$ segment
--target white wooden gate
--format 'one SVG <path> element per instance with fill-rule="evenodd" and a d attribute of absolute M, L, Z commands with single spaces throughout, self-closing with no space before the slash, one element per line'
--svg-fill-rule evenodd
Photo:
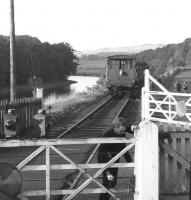
<path fill-rule="evenodd" d="M 165 123 L 172 124 L 174 124 L 178 126 L 185 126 L 185 128 L 190 129 L 191 123 L 191 94 L 189 93 L 180 93 L 170 92 L 162 85 L 155 79 L 151 76 L 148 69 L 146 70 L 145 71 L 145 85 L 143 89 L 142 90 L 142 120 L 146 120 Z"/>
<path fill-rule="evenodd" d="M 34 174 L 40 172 L 40 176 L 44 175 L 44 181 L 42 181 L 42 189 L 31 190 L 27 190 L 27 187 L 31 188 L 31 185 L 28 186 L 23 183 L 23 188 L 22 193 L 17 197 L 22 200 L 26 200 L 31 197 L 38 199 L 42 199 L 38 197 L 46 196 L 46 200 L 50 200 L 52 196 L 61 195 L 65 195 L 64 199 L 68 200 L 71 199 L 80 193 L 82 194 L 103 193 L 107 192 L 116 200 L 119 198 L 115 194 L 120 191 L 110 190 L 104 187 L 97 179 L 102 172 L 109 167 L 130 168 L 134 167 L 134 163 L 113 163 L 118 159 L 125 153 L 131 149 L 135 144 L 135 139 L 117 138 L 94 138 L 92 139 L 54 139 L 50 140 L 46 139 L 34 140 L 14 140 L 0 141 L 0 157 L 6 159 L 10 155 L 10 163 L 15 150 L 16 151 L 15 155 L 20 154 L 19 149 L 22 148 L 22 154 L 29 150 L 24 148 L 32 148 L 37 147 L 34 151 L 21 161 L 16 161 L 16 167 L 26 176 L 37 176 Z M 82 164 L 72 160 L 64 151 L 68 146 L 72 146 L 74 149 L 76 145 L 82 145 L 83 147 L 86 145 L 101 144 L 103 143 L 126 143 L 127 145 L 119 154 L 114 157 L 107 163 L 88 163 Z M 76 188 L 66 189 L 58 188 L 60 189 L 51 189 L 55 186 L 50 182 L 52 182 L 51 173 L 54 171 L 58 171 L 62 173 L 61 171 L 72 170 L 78 169 L 87 178 L 83 183 Z M 86 187 L 93 182 L 99 187 L 88 188 Z M 88 173 L 87 169 L 99 169 L 94 173 Z M 54 162 L 55 158 L 57 158 L 57 163 Z M 128 188 L 126 188 L 126 194 Z M 63 163 L 60 161 L 64 161 Z"/>
<path fill-rule="evenodd" d="M 128 193 L 128 186 L 126 185 L 125 191 L 118 191 L 114 189 L 107 189 L 96 179 L 103 171 L 109 167 L 130 168 L 134 168 L 135 176 L 136 179 L 134 199 L 139 200 L 158 200 L 157 196 L 158 192 L 158 151 L 157 147 L 158 137 L 158 129 L 156 125 L 151 122 L 142 122 L 135 132 L 135 137 L 131 139 L 119 138 L 102 138 L 66 140 L 62 139 L 49 140 L 45 139 L 35 140 L 14 140 L 0 141 L 0 155 L 1 161 L 8 160 L 14 164 L 21 172 L 26 177 L 37 177 L 44 176 L 42 183 L 38 187 L 38 184 L 33 186 L 37 188 L 36 190 L 26 188 L 32 188 L 32 182 L 25 186 L 25 180 L 24 180 L 22 193 L 17 197 L 22 200 L 26 200 L 31 198 L 36 199 L 42 199 L 41 197 L 45 196 L 46 200 L 52 199 L 51 197 L 58 195 L 65 195 L 64 199 L 68 200 L 71 199 L 80 193 L 83 194 L 109 193 L 114 199 L 119 200 L 117 193 L 120 192 L 124 192 Z M 84 145 L 100 144 L 103 143 L 126 143 L 127 147 L 123 149 L 120 153 L 113 158 L 107 163 L 88 163 L 82 164 L 75 161 L 65 154 L 63 148 L 72 145 L 72 149 L 77 145 Z M 51 174 L 57 171 L 61 174 L 67 171 L 72 169 L 77 169 L 88 179 L 76 188 L 64 189 L 63 188 L 55 189 Z M 113 163 L 118 159 L 126 152 L 133 148 L 135 145 L 135 155 L 134 162 L 130 163 Z M 88 173 L 87 169 L 99 169 L 93 174 Z M 99 187 L 87 188 L 92 182 Z M 27 152 L 36 147 L 36 149 L 27 156 Z M 22 160 L 20 156 L 21 153 L 25 155 L 25 156 Z M 142 155 L 147 154 L 147 157 Z"/>
<path fill-rule="evenodd" d="M 151 121 L 156 123 L 159 129 L 160 143 L 160 159 L 160 188 L 161 194 L 166 195 L 174 195 L 179 194 L 185 195 L 190 193 L 190 171 L 191 149 L 191 138 L 190 134 L 191 124 L 191 93 L 178 93 L 169 91 L 155 79 L 150 75 L 149 70 L 145 70 L 145 85 L 142 91 L 142 121 Z"/>

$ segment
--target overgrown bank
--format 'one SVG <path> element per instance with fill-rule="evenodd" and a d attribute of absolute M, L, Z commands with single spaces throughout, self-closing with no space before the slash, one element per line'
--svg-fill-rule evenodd
<path fill-rule="evenodd" d="M 101 90 L 98 92 L 85 92 L 76 94 L 72 97 L 69 99 L 65 101 L 64 100 L 61 102 L 56 104 L 52 104 L 51 117 L 52 126 L 64 121 L 68 121 L 72 119 L 78 117 L 76 116 L 82 114 L 82 112 L 88 112 L 88 110 L 91 110 L 93 106 L 101 100 L 107 95 L 106 91 L 101 91 Z"/>

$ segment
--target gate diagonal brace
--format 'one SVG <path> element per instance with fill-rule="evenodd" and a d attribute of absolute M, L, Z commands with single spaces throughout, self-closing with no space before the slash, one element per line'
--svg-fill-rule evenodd
<path fill-rule="evenodd" d="M 34 151 L 20 163 L 17 165 L 17 167 L 20 171 L 26 164 L 27 166 L 27 162 L 28 163 L 33 159 L 45 149 L 45 146 L 40 146 L 39 148 Z"/>
<path fill-rule="evenodd" d="M 152 116 L 152 114 L 156 112 L 160 112 L 167 118 L 169 117 L 165 114 L 167 113 L 163 113 L 163 108 L 162 110 L 161 105 L 165 102 L 168 97 L 167 95 L 163 100 L 164 101 L 158 102 L 154 102 L 156 106 L 156 107 L 152 112 L 151 114 L 150 112 L 150 116 Z M 154 101 L 156 100 L 154 98 L 150 93 L 149 97 Z"/>
<path fill-rule="evenodd" d="M 69 200 L 76 196 L 78 194 L 88 185 L 93 181 L 100 186 L 103 190 L 111 195 L 114 199 L 119 199 L 117 198 L 116 198 L 115 194 L 114 194 L 99 182 L 96 179 L 103 171 L 109 167 L 118 159 L 125 153 L 135 145 L 135 140 L 133 143 L 129 145 L 125 148 L 118 154 L 114 157 L 108 162 L 106 163 L 104 167 L 100 169 L 92 176 L 89 174 L 85 172 L 85 170 L 68 158 L 61 152 L 58 150 L 53 146 L 51 146 L 52 149 L 58 153 L 58 154 L 69 162 L 75 165 L 76 165 L 77 168 L 88 176 L 89 179 L 87 180 L 80 186 L 75 190 L 74 191 L 71 195 L 66 198 L 65 200 Z"/>
<path fill-rule="evenodd" d="M 190 162 L 188 161 L 184 158 L 177 152 L 173 149 L 168 146 L 167 144 L 160 142 L 160 147 L 162 148 L 170 155 L 174 158 L 176 158 L 177 162 L 178 162 L 183 166 L 189 171 L 190 171 Z"/>
<path fill-rule="evenodd" d="M 71 159 L 64 155 L 61 151 L 57 149 L 53 146 L 51 146 L 52 149 L 63 158 L 69 162 L 70 163 L 76 166 L 77 168 L 78 169 L 83 173 L 89 178 L 88 180 L 94 181 L 96 184 L 103 188 L 104 191 L 109 193 L 114 199 L 117 199 L 115 195 L 116 194 L 114 194 L 111 192 L 104 186 L 98 181 L 89 174 L 82 168 L 77 164 L 72 161 Z M 74 197 L 70 197 L 71 195 L 67 198 L 65 199 L 67 200 L 72 198 Z M 75 196 L 79 193 L 78 191 L 78 193 L 73 196 Z"/>

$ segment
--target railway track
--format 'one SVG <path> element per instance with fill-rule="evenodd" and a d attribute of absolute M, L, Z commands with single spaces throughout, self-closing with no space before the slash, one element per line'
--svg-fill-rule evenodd
<path fill-rule="evenodd" d="M 128 93 L 123 93 L 125 94 L 118 94 L 112 97 L 97 107 L 92 111 L 72 126 L 57 137 L 58 138 L 85 138 L 98 137 L 102 136 L 102 134 L 111 124 L 115 117 L 119 115 L 119 111 L 124 108 L 127 103 L 129 99 L 128 97 Z"/>
<path fill-rule="evenodd" d="M 50 138 L 61 138 L 63 133 L 78 123 L 89 114 L 92 112 L 101 105 L 108 101 L 110 98 L 111 100 L 111 95 L 107 94 L 105 95 L 94 102 L 92 103 L 88 103 L 84 105 L 81 105 L 81 106 L 74 109 L 73 109 L 72 113 L 66 114 L 65 115 L 61 121 L 60 119 L 60 122 L 50 128 L 47 132 L 47 137 Z"/>
<path fill-rule="evenodd" d="M 76 112 L 74 115 L 76 114 L 76 116 L 69 120 L 68 119 L 64 120 L 56 126 L 51 128 L 49 131 L 48 136 L 50 138 L 71 138 L 75 137 L 79 138 L 90 137 L 98 137 L 99 134 L 108 128 L 108 127 L 119 111 L 128 100 L 129 95 L 127 92 L 126 94 L 111 96 L 108 95 L 105 97 L 100 101 L 94 105 L 93 105 L 81 112 Z M 89 132 L 90 133 L 86 136 L 87 132 Z"/>

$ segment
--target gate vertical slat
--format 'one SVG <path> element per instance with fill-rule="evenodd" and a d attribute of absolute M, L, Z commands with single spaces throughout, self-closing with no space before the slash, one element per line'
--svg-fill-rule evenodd
<path fill-rule="evenodd" d="M 186 191 L 186 169 L 183 165 L 182 167 L 182 172 L 181 170 L 182 180 L 182 191 Z M 185 138 L 181 138 L 181 154 L 186 160 L 185 147 Z"/>
<path fill-rule="evenodd" d="M 19 99 L 17 99 L 16 98 L 14 107 L 19 115 L 20 115 L 21 109 L 21 107 Z M 19 118 L 20 122 L 18 123 L 21 123 L 22 118 L 20 117 L 19 116 L 20 120 Z"/>
<path fill-rule="evenodd" d="M 164 166 L 165 161 L 164 158 L 166 157 L 164 156 L 165 152 L 164 149 L 160 148 L 160 191 L 164 191 L 165 181 L 165 171 L 164 167 L 165 165 Z"/>
<path fill-rule="evenodd" d="M 173 181 L 177 181 L 175 177 L 176 177 L 176 175 L 178 172 L 177 163 L 177 159 L 175 158 L 173 158 L 173 177 L 174 177 Z M 177 139 L 175 138 L 174 137 L 172 142 L 173 144 L 172 148 L 175 150 L 173 151 L 177 151 Z M 176 186 L 174 186 L 174 190 L 176 191 L 177 190 Z"/>
<path fill-rule="evenodd" d="M 24 113 L 24 122 L 23 126 L 26 127 L 27 127 L 27 105 L 26 98 L 23 98 L 24 107 L 23 105 L 24 112 L 23 115 Z"/>
<path fill-rule="evenodd" d="M 30 107 L 29 112 L 29 118 L 30 118 L 29 122 L 29 126 L 33 125 L 32 124 L 32 116 L 33 118 L 32 113 L 32 109 L 33 103 L 32 105 L 32 100 L 30 98 L 29 102 L 30 100 L 29 107 Z"/>
<path fill-rule="evenodd" d="M 28 105 L 28 100 L 29 99 L 25 98 L 26 105 L 25 109 L 26 108 L 25 112 L 26 111 L 25 113 L 26 121 L 25 127 L 28 127 L 28 119 L 29 121 L 28 116 L 28 107 L 29 103 Z"/>
<path fill-rule="evenodd" d="M 22 107 L 22 110 L 21 108 L 22 112 L 22 126 L 23 128 L 26 127 L 26 122 L 25 113 L 26 107 L 26 103 L 23 97 L 21 102 L 22 104 L 21 103 Z"/>
<path fill-rule="evenodd" d="M 21 111 L 22 124 L 22 128 L 25 127 L 26 120 L 25 117 L 25 107 L 26 105 L 23 97 L 20 101 L 21 104 L 23 105 Z"/>
<path fill-rule="evenodd" d="M 47 144 L 46 149 L 46 200 L 50 200 L 50 148 Z"/>
<path fill-rule="evenodd" d="M 27 105 L 28 110 L 27 115 L 28 115 L 28 119 L 27 126 L 30 126 L 30 100 L 31 99 L 27 98 L 27 102 L 28 106 Z"/>
<path fill-rule="evenodd" d="M 3 138 L 3 101 L 0 102 L 1 107 L 0 116 L 0 125 L 1 123 L 0 128 L 0 138 Z"/>
<path fill-rule="evenodd" d="M 164 166 L 165 172 L 165 182 L 168 188 L 169 171 L 169 157 L 167 152 L 165 152 L 164 157 L 165 161 L 164 165 L 165 163 L 165 168 Z M 168 144 L 168 139 L 165 139 L 164 142 L 166 144 Z"/>
<path fill-rule="evenodd" d="M 31 119 L 30 114 L 31 102 L 29 98 L 27 100 L 28 104 L 27 108 L 28 106 L 28 124 L 26 125 L 30 126 L 30 123 Z"/>

